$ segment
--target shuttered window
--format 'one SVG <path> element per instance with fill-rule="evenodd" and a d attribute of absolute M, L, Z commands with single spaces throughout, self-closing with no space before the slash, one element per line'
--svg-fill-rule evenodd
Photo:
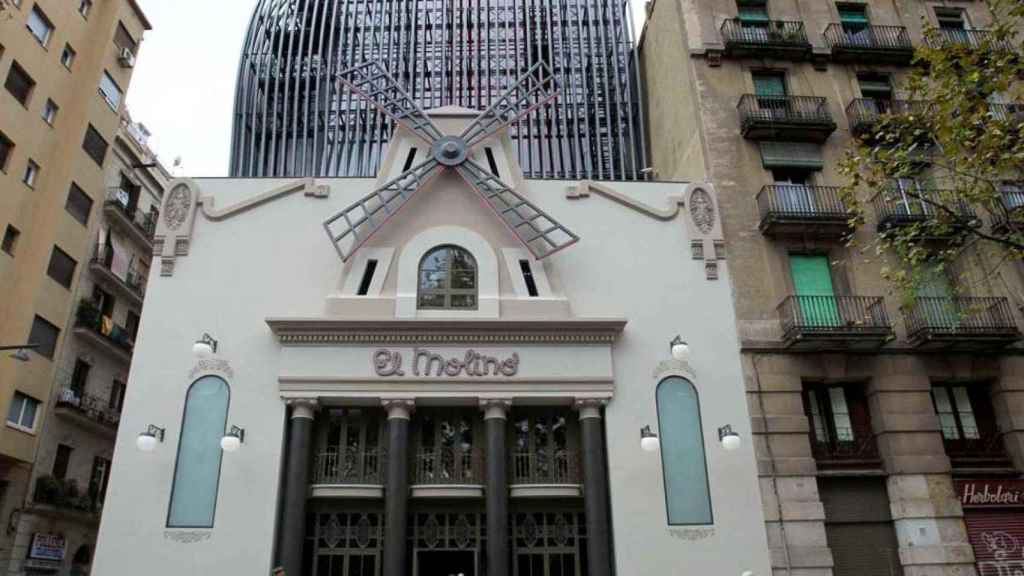
<path fill-rule="evenodd" d="M 764 97 L 783 97 L 787 95 L 784 74 L 772 72 L 763 72 L 761 73 L 754 73 L 752 76 L 756 95 Z"/>
<path fill-rule="evenodd" d="M 65 210 L 77 221 L 84 226 L 87 226 L 93 203 L 93 201 L 77 184 L 72 183 L 70 187 L 65 207 Z"/>
<path fill-rule="evenodd" d="M 739 3 L 738 8 L 739 17 L 742 24 L 760 26 L 766 25 L 769 19 L 766 2 L 747 1 Z"/>
<path fill-rule="evenodd" d="M 54 246 L 48 268 L 47 274 L 51 278 L 64 287 L 70 289 L 74 276 L 77 263 L 72 257 L 58 247 Z"/>
<path fill-rule="evenodd" d="M 842 323 L 834 293 L 828 256 L 818 255 L 790 255 L 790 263 L 792 278 L 804 325 L 809 326 L 837 326 Z"/>
<path fill-rule="evenodd" d="M 851 4 L 845 4 L 838 7 L 840 22 L 845 32 L 850 33 L 856 33 L 862 31 L 867 27 L 868 23 L 867 7 L 865 5 Z"/>
<path fill-rule="evenodd" d="M 107 142 L 95 128 L 90 124 L 87 129 L 83 143 L 83 148 L 88 155 L 101 167 L 102 167 L 105 160 L 105 156 L 109 146 Z"/>
<path fill-rule="evenodd" d="M 899 560 L 899 545 L 892 521 L 889 502 L 884 478 L 818 478 L 819 492 L 825 512 L 826 537 L 834 558 L 833 576 L 902 576 L 902 567 Z"/>
<path fill-rule="evenodd" d="M 767 169 L 780 168 L 800 168 L 808 170 L 821 170 L 824 166 L 821 146 L 815 143 L 766 141 L 759 143 L 763 166 Z"/>

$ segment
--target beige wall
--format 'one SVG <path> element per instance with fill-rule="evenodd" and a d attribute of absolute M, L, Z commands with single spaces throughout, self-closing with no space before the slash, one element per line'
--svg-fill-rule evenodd
<path fill-rule="evenodd" d="M 929 393 L 932 383 L 953 381 L 989 386 L 1005 443 L 1019 474 L 1024 459 L 1024 397 L 1019 379 L 1022 367 L 1017 356 L 921 354 L 908 346 L 898 299 L 880 276 L 888 257 L 838 242 L 807 239 L 773 240 L 760 234 L 756 194 L 774 178 L 762 165 L 758 144 L 741 137 L 737 103 L 743 94 L 753 92 L 751 70 L 786 70 L 789 94 L 825 97 L 838 128 L 821 148 L 826 168 L 812 176 L 815 185 L 842 185 L 837 166 L 852 141 L 844 109 L 858 94 L 857 71 L 888 72 L 898 81 L 910 71 L 908 67 L 827 62 L 828 48 L 821 33 L 839 18 L 834 3 L 811 0 L 768 0 L 771 19 L 803 21 L 816 58 L 806 62 L 721 56 L 720 66 L 712 58 L 724 49 L 719 30 L 724 19 L 737 16 L 735 0 L 657 0 L 642 39 L 642 62 L 648 94 L 653 167 L 659 178 L 706 178 L 717 186 L 733 278 L 732 282 L 761 482 L 762 500 L 775 573 L 823 576 L 831 573 L 833 560 L 825 534 L 825 519 L 816 480 L 820 474 L 811 452 L 808 423 L 801 395 L 805 381 L 858 383 L 867 395 L 876 440 L 880 450 L 905 575 L 974 574 L 973 555 L 966 539 L 960 507 L 953 494 L 951 470 Z M 777 305 L 793 291 L 788 259 L 789 252 L 826 253 L 834 264 L 835 287 L 843 294 L 885 297 L 889 317 L 895 325 L 896 339 L 883 354 L 791 354 L 782 349 Z M 991 22 L 983 2 L 867 1 L 872 24 L 906 25 L 916 46 L 922 43 L 923 18 L 934 20 L 933 6 L 944 4 L 964 8 L 973 27 L 981 28 Z M 968 295 L 1008 297 L 1019 325 L 1023 290 L 1019 268 L 1006 268 L 968 288 Z M 874 230 L 873 213 L 869 206 L 867 231 Z M 857 236 L 861 246 L 867 244 L 868 231 Z"/>

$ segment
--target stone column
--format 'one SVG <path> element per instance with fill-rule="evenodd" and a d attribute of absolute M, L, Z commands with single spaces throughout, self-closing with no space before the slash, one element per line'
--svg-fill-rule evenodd
<path fill-rule="evenodd" d="M 383 576 L 406 576 L 408 563 L 406 538 L 408 523 L 409 477 L 409 458 L 408 449 L 411 414 L 415 405 L 413 400 L 403 399 L 399 400 L 389 399 L 382 402 L 387 412 L 388 426 L 387 484 L 385 498 L 385 524 Z"/>
<path fill-rule="evenodd" d="M 510 566 L 508 504 L 509 492 L 507 472 L 507 426 L 508 410 L 511 404 L 509 400 L 481 399 L 481 406 L 484 411 L 487 453 L 486 458 L 487 572 L 488 576 L 508 576 Z"/>
<path fill-rule="evenodd" d="M 605 454 L 601 408 L 606 402 L 602 400 L 582 400 L 575 403 L 579 412 L 582 441 L 582 453 L 584 488 L 584 505 L 588 537 L 587 550 L 589 569 L 589 576 L 611 576 L 611 554 L 609 498 L 607 480 L 607 462 Z"/>
<path fill-rule="evenodd" d="M 306 507 L 309 484 L 311 445 L 313 436 L 314 414 L 317 407 L 317 399 L 294 399 L 286 401 L 291 408 L 289 423 L 287 460 L 282 495 L 282 508 L 281 525 L 279 535 L 278 564 L 284 567 L 287 574 L 301 575 L 303 546 L 305 535 Z"/>

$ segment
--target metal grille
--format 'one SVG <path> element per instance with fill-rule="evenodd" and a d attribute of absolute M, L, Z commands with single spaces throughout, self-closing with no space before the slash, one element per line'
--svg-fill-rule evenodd
<path fill-rule="evenodd" d="M 509 128 L 526 177 L 622 180 L 641 179 L 646 162 L 637 56 L 631 36 L 632 24 L 627 0 L 556 0 L 540 3 L 524 0 L 413 0 L 396 4 L 379 0 L 260 0 L 255 9 L 241 58 L 235 108 L 231 171 L 235 177 L 304 176 L 376 176 L 393 129 L 392 122 L 381 112 L 334 80 L 338 72 L 365 62 L 380 62 L 423 108 L 454 105 L 483 110 L 537 62 L 548 62 L 562 91 L 553 107 L 536 108 Z"/>

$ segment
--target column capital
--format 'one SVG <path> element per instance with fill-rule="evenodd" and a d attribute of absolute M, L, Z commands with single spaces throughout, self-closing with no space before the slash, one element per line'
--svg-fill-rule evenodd
<path fill-rule="evenodd" d="M 580 420 L 593 418 L 602 419 L 601 408 L 607 405 L 608 400 L 603 398 L 577 398 L 574 402 L 574 409 L 578 411 Z"/>
<path fill-rule="evenodd" d="M 286 400 L 286 405 L 292 407 L 291 419 L 305 418 L 310 420 L 314 419 L 314 414 L 319 408 L 319 402 L 317 398 L 290 398 Z"/>
<path fill-rule="evenodd" d="M 400 419 L 411 420 L 411 415 L 415 408 L 415 400 L 404 398 L 402 399 L 382 399 L 381 403 L 383 407 L 387 412 L 387 419 Z"/>
<path fill-rule="evenodd" d="M 503 419 L 507 420 L 509 410 L 512 404 L 512 400 L 508 398 L 481 398 L 479 402 L 481 410 L 484 412 L 484 420 L 493 419 Z"/>

